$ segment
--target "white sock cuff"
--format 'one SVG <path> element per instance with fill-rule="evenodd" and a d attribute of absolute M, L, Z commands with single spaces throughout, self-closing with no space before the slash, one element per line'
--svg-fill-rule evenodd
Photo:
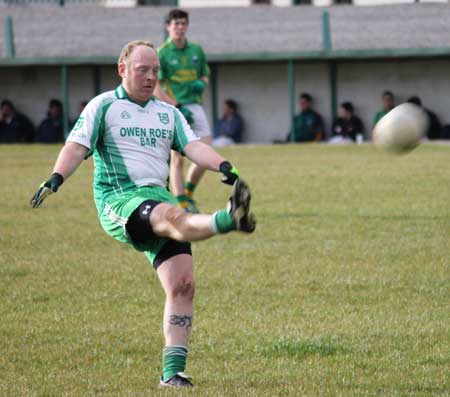
<path fill-rule="evenodd" d="M 214 234 L 218 234 L 219 232 L 218 228 L 217 227 L 216 221 L 216 217 L 218 210 L 211 215 L 211 217 L 209 223 L 210 229 Z"/>

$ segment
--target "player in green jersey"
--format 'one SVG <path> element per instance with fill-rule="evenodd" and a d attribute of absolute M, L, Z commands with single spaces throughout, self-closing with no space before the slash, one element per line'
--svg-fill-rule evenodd
<path fill-rule="evenodd" d="M 153 93 L 159 69 L 159 60 L 153 45 L 144 41 L 134 41 L 127 44 L 122 51 L 118 61 L 118 70 L 123 82 L 116 90 L 101 94 L 88 103 L 70 134 L 55 163 L 51 177 L 42 184 L 31 200 L 32 206 L 37 209 L 50 194 L 57 192 L 62 183 L 74 172 L 85 158 L 93 154 L 95 167 L 94 180 L 94 196 L 101 225 L 108 234 L 118 240 L 132 245 L 138 250 L 144 252 L 153 264 L 166 295 L 163 320 L 166 347 L 163 353 L 163 373 L 160 382 L 161 386 L 182 387 L 193 386 L 184 372 L 188 348 L 188 340 L 192 329 L 194 286 L 193 263 L 189 241 L 204 240 L 216 234 L 237 230 L 249 233 L 255 230 L 255 222 L 250 210 L 250 192 L 248 187 L 239 177 L 238 171 L 211 147 L 201 142 L 191 129 L 178 109 L 154 98 Z M 178 151 L 203 167 L 223 174 L 223 182 L 234 185 L 228 208 L 218 211 L 211 215 L 187 213 L 177 205 L 175 200 L 166 187 L 169 170 L 168 162 L 171 150 Z"/>
<path fill-rule="evenodd" d="M 187 12 L 179 9 L 169 11 L 166 27 L 168 34 L 168 39 L 158 50 L 161 66 L 159 75 L 160 85 L 156 86 L 155 95 L 165 101 L 178 107 L 191 125 L 194 131 L 204 143 L 211 144 L 211 133 L 208 121 L 202 105 L 202 96 L 205 88 L 208 83 L 209 70 L 203 49 L 198 45 L 186 40 L 186 33 L 188 28 L 189 16 Z M 193 199 L 193 193 L 205 171 L 199 164 L 191 164 L 185 179 L 183 169 L 183 157 L 174 151 L 171 157 L 171 168 L 170 179 L 172 192 L 175 196 L 180 206 L 190 212 L 199 212 Z"/>

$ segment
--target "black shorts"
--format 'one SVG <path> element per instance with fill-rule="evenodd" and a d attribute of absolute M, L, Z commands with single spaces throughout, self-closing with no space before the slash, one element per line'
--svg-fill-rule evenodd
<path fill-rule="evenodd" d="M 155 234 L 149 221 L 149 217 L 151 213 L 157 205 L 161 204 L 161 202 L 152 200 L 145 200 L 130 216 L 126 225 L 127 232 L 134 241 L 138 243 L 144 243 L 153 239 L 160 239 L 161 237 Z M 167 239 L 167 242 L 162 247 L 156 256 L 153 262 L 153 267 L 156 269 L 165 261 L 175 256 L 182 254 L 192 255 L 190 242 L 181 242 L 171 239 Z"/>

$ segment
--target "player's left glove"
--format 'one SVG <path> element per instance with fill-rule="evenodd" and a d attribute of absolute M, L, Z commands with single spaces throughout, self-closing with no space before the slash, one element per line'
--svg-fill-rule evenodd
<path fill-rule="evenodd" d="M 50 179 L 44 182 L 40 185 L 39 189 L 33 196 L 30 203 L 33 208 L 38 208 L 42 203 L 46 197 L 53 193 L 56 193 L 58 189 L 64 181 L 64 179 L 62 175 L 58 173 L 53 173 Z"/>
<path fill-rule="evenodd" d="M 206 82 L 200 79 L 194 81 L 190 84 L 190 88 L 193 94 L 202 94 L 207 84 L 206 83 Z"/>
<path fill-rule="evenodd" d="M 221 179 L 223 183 L 231 185 L 234 185 L 234 182 L 240 177 L 239 172 L 236 168 L 231 165 L 228 161 L 225 161 L 220 164 L 219 169 L 220 171 L 223 175 L 222 179 Z"/>

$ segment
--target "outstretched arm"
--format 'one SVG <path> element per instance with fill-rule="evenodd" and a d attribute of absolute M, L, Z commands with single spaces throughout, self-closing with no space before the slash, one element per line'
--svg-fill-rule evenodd
<path fill-rule="evenodd" d="M 218 172 L 219 170 L 220 164 L 226 160 L 219 154 L 210 146 L 204 143 L 199 140 L 188 142 L 188 144 L 183 148 L 184 152 L 189 159 L 201 167 L 209 170 Z"/>
<path fill-rule="evenodd" d="M 73 174 L 87 154 L 88 149 L 84 146 L 74 142 L 68 142 L 62 149 L 59 154 L 54 167 L 53 172 L 49 180 L 46 181 L 41 184 L 38 190 L 33 196 L 31 200 L 31 204 L 33 208 L 38 208 L 42 203 L 46 197 L 53 193 L 57 192 L 59 187 L 69 176 Z"/>
<path fill-rule="evenodd" d="M 198 140 L 188 143 L 184 148 L 184 152 L 188 158 L 199 166 L 206 169 L 222 173 L 223 175 L 222 182 L 232 185 L 239 177 L 239 171 L 234 167 L 219 154 L 210 146 Z"/>
<path fill-rule="evenodd" d="M 53 173 L 57 173 L 61 175 L 65 180 L 70 176 L 71 176 L 81 163 L 87 154 L 88 148 L 80 144 L 73 142 L 67 142 L 61 150 L 56 161 L 53 171 Z"/>

